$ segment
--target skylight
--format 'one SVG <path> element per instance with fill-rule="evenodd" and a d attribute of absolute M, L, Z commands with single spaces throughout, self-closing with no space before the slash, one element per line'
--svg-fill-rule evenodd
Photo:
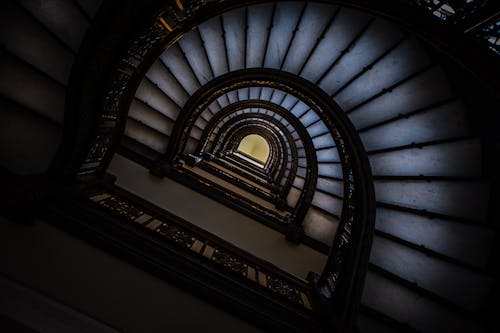
<path fill-rule="evenodd" d="M 270 150 L 268 142 L 261 136 L 256 134 L 252 134 L 243 138 L 240 143 L 237 149 L 237 152 L 242 153 L 250 157 L 264 165 L 266 164 L 269 157 Z"/>

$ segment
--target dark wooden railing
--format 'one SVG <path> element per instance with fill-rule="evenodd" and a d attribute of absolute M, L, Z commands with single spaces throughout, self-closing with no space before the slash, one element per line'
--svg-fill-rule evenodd
<path fill-rule="evenodd" d="M 211 262 L 222 267 L 232 274 L 239 276 L 259 285 L 275 295 L 304 310 L 311 311 L 312 307 L 310 292 L 310 288 L 307 283 L 285 272 L 273 265 L 248 253 L 213 235 L 162 209 L 147 202 L 120 188 L 111 185 L 106 187 L 94 188 L 83 195 L 93 203 L 129 223 L 137 224 L 141 228 L 160 235 L 168 242 L 175 244 L 186 250 L 206 259 Z"/>
<path fill-rule="evenodd" d="M 425 11 L 430 15 L 475 40 L 480 44 L 485 46 L 498 56 L 500 56 L 500 3 L 495 0 L 474 0 L 470 1 L 442 0 L 437 1 L 431 0 L 406 0 L 409 4 Z"/>

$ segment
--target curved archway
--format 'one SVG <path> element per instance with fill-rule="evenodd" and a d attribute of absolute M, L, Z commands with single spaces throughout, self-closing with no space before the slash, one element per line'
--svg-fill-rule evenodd
<path fill-rule="evenodd" d="M 268 142 L 261 136 L 257 134 L 251 134 L 244 137 L 239 143 L 236 152 L 244 154 L 259 162 L 262 167 L 265 166 L 269 158 L 270 152 L 270 147 Z"/>
<path fill-rule="evenodd" d="M 280 161 L 286 160 L 286 150 L 285 146 L 290 146 L 284 140 L 280 140 L 276 135 L 281 133 L 269 130 L 266 123 L 253 119 L 248 119 L 248 121 L 242 121 L 234 123 L 234 128 L 227 128 L 230 132 L 223 136 L 225 141 L 221 144 L 220 148 L 224 150 L 229 150 L 233 153 L 238 153 L 258 164 L 260 168 L 267 169 L 270 165 L 272 169 L 279 168 Z M 256 153 L 262 155 L 262 159 L 253 155 Z"/>
<path fill-rule="evenodd" d="M 270 115 L 250 112 L 235 116 L 227 121 L 220 121 L 222 125 L 219 130 L 213 132 L 214 138 L 214 144 L 208 148 L 213 152 L 218 150 L 226 135 L 226 132 L 231 130 L 237 123 L 265 123 L 272 124 L 274 128 L 269 130 L 278 133 L 275 135 L 282 144 L 282 153 L 287 155 L 281 160 L 274 160 L 274 156 L 272 161 L 277 172 L 273 174 L 275 180 L 282 179 L 277 183 L 284 188 L 280 193 L 284 196 L 289 190 L 297 171 L 297 163 L 298 157 L 296 143 L 284 125 Z M 311 154 L 307 153 L 306 156 L 307 164 L 312 168 L 317 169 L 316 162 L 316 157 L 314 153 Z M 315 184 L 315 180 L 311 178 L 306 178 L 305 184 L 304 188 L 314 190 Z M 303 145 L 312 149 L 312 141 L 305 135 Z"/>

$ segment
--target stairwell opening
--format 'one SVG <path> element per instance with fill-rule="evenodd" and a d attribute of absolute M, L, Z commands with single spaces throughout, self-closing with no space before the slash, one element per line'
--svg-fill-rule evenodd
<path fill-rule="evenodd" d="M 251 134 L 244 137 L 240 142 L 236 151 L 238 153 L 246 159 L 251 163 L 263 168 L 266 164 L 269 159 L 270 153 L 270 146 L 266 139 L 261 136 L 257 134 Z"/>

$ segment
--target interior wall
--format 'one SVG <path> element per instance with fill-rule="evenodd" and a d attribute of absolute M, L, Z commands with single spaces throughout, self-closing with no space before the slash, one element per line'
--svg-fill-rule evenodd
<path fill-rule="evenodd" d="M 21 175 L 40 173 L 48 169 L 49 165 L 56 153 L 62 134 L 62 129 L 53 123 L 48 122 L 41 118 L 12 103 L 0 98 L 0 166 Z"/>
<path fill-rule="evenodd" d="M 326 261 L 327 256 L 312 249 L 302 244 L 297 245 L 287 242 L 284 235 L 254 220 L 167 178 L 161 179 L 150 174 L 146 168 L 117 154 L 116 153 L 107 171 L 117 177 L 116 185 L 125 189 L 217 236 L 250 253 L 269 262 L 286 271 L 304 280 L 310 271 L 321 273 Z"/>
<path fill-rule="evenodd" d="M 8 317 L 41 333 L 104 332 L 163 332 L 261 332 L 260 330 L 241 320 L 181 290 L 62 231 L 42 221 L 37 221 L 31 225 L 23 225 L 0 218 L 0 316 Z"/>

